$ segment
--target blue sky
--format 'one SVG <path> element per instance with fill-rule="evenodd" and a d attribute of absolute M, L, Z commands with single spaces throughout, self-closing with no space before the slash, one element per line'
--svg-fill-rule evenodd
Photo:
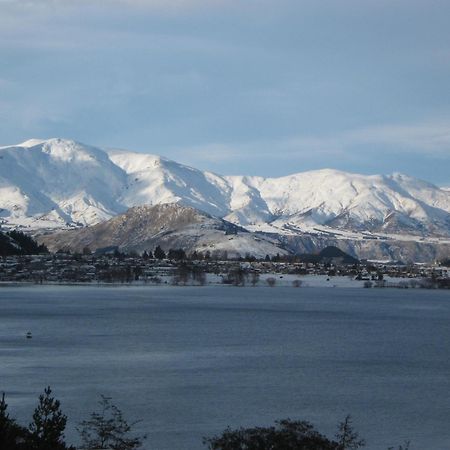
<path fill-rule="evenodd" d="M 32 138 L 65 137 L 100 146 L 121 148 L 159 154 L 196 167 L 224 174 L 279 175 L 327 167 L 368 174 L 402 172 L 443 185 L 450 184 L 450 1 L 376 0 L 139 0 L 0 0 L 0 144 L 6 145 Z"/>

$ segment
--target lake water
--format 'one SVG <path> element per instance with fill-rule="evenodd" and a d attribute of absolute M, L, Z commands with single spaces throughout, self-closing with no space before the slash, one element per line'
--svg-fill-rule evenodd
<path fill-rule="evenodd" d="M 357 429 L 367 441 L 369 450 L 384 449 L 410 438 L 413 450 L 449 450 L 450 444 L 450 296 L 448 291 L 303 288 L 165 287 L 12 287 L 0 288 L 0 391 L 6 391 L 11 414 L 22 423 L 28 423 L 37 398 L 45 386 L 50 385 L 70 419 L 67 433 L 68 441 L 76 443 L 75 425 L 96 408 L 100 393 L 110 396 L 130 420 L 141 420 L 137 428 L 148 433 L 146 449 L 202 449 L 202 436 L 218 433 L 227 426 L 267 425 L 280 418 L 306 419 L 316 424 L 320 431 L 333 435 L 336 423 L 350 412 Z M 26 331 L 32 331 L 33 339 L 25 339 Z"/>

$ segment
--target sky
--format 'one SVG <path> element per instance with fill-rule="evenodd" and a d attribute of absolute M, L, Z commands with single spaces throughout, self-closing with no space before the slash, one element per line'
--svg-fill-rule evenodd
<path fill-rule="evenodd" d="M 446 0 L 8 0 L 0 0 L 0 145 L 16 144 L 31 138 L 67 138 L 102 147 L 119 148 L 157 154 L 205 170 L 226 174 L 280 176 L 307 170 L 330 168 L 366 174 L 401 172 L 450 187 L 450 2 Z"/>

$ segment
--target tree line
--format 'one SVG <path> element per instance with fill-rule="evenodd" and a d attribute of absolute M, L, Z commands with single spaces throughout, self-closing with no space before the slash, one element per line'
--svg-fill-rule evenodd
<path fill-rule="evenodd" d="M 44 244 L 39 244 L 30 236 L 20 231 L 14 230 L 6 232 L 0 232 L 0 256 L 19 255 L 26 255 L 47 253 L 49 252 L 47 248 Z"/>

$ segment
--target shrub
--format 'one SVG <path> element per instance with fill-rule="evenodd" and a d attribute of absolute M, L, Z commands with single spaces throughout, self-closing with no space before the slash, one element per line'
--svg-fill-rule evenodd
<path fill-rule="evenodd" d="M 98 450 L 102 449 L 121 450 L 133 450 L 141 447 L 145 436 L 132 436 L 132 428 L 136 423 L 129 424 L 124 418 L 120 409 L 110 402 L 110 398 L 101 395 L 100 406 L 100 412 L 93 412 L 88 420 L 83 421 L 77 429 L 81 437 L 83 450 Z"/>

